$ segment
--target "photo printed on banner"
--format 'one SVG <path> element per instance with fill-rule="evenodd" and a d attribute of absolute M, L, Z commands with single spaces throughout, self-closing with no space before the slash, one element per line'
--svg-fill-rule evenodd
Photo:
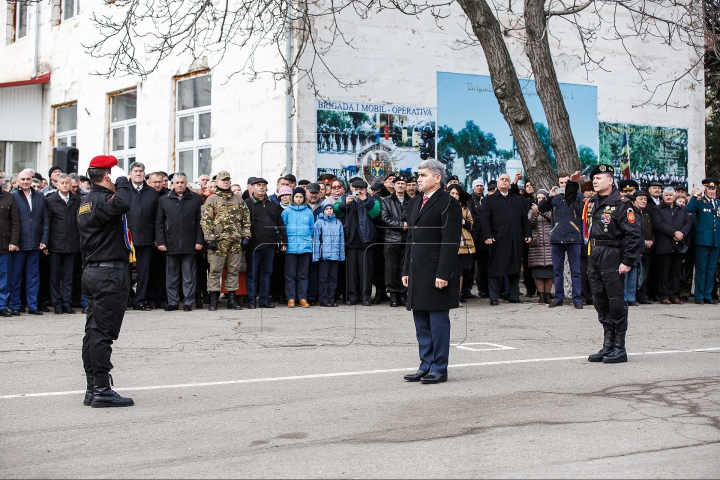
<path fill-rule="evenodd" d="M 393 172 L 415 173 L 421 161 L 428 158 L 435 158 L 436 109 L 424 107 L 337 101 L 316 100 L 316 162 L 317 176 L 328 174 L 347 180 L 356 176 L 362 177 L 369 184 L 376 180 L 384 180 L 385 176 Z"/>
<path fill-rule="evenodd" d="M 445 163 L 448 175 L 456 175 L 464 188 L 470 192 L 473 180 L 481 179 L 485 185 L 491 180 L 495 180 L 502 174 L 507 173 L 512 178 L 520 171 L 524 176 L 524 169 L 510 129 L 501 112 L 489 76 L 440 72 L 437 75 L 438 95 L 438 159 Z M 598 149 L 597 90 L 595 86 L 560 83 L 560 87 L 568 113 L 583 172 L 593 167 L 598 162 Z M 520 78 L 520 84 L 537 132 L 553 167 L 555 167 L 555 157 L 550 140 L 550 135 L 544 110 L 535 88 L 535 81 Z"/>

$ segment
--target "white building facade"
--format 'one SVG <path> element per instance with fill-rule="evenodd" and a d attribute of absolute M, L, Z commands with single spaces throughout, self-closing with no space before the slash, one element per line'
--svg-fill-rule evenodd
<path fill-rule="evenodd" d="M 107 78 L 94 74 L 108 69 L 106 60 L 93 58 L 82 48 L 99 38 L 91 19 L 92 8 L 100 15 L 107 7 L 102 4 L 85 5 L 76 0 L 53 0 L 49 3 L 3 4 L 6 14 L 6 41 L 0 44 L 0 168 L 8 175 L 30 166 L 44 174 L 53 163 L 53 147 L 74 146 L 80 150 L 79 173 L 84 172 L 93 155 L 114 154 L 126 168 L 132 161 L 144 162 L 147 171 L 184 171 L 192 178 L 226 169 L 243 188 L 248 176 L 264 176 L 273 187 L 276 177 L 288 173 L 313 180 L 316 176 L 316 125 L 317 97 L 302 81 L 295 87 L 295 113 L 289 122 L 285 83 L 262 77 L 252 82 L 235 73 L 239 67 L 228 54 L 219 64 L 212 54 L 195 61 L 183 56 L 170 56 L 146 79 L 120 75 Z M 326 72 L 317 72 L 316 78 L 322 99 L 437 108 L 437 71 L 489 75 L 480 47 L 459 48 L 466 35 L 458 26 L 466 19 L 456 4 L 439 30 L 430 17 L 415 18 L 388 11 L 366 20 L 348 16 L 345 30 L 354 47 L 336 45 L 325 58 L 332 71 L 345 81 L 360 80 L 363 84 L 346 90 Z M 552 45 L 559 82 L 597 86 L 597 121 L 687 129 L 687 171 L 689 184 L 698 184 L 704 175 L 704 87 L 688 77 L 677 84 L 670 99 L 684 108 L 636 107 L 648 97 L 648 89 L 678 75 L 690 64 L 693 51 L 631 42 L 630 47 L 649 70 L 643 83 L 619 44 L 598 40 L 593 48 L 606 58 L 605 69 L 588 73 L 581 63 L 582 49 L 575 36 L 554 21 Z M 532 77 L 520 43 L 508 37 L 508 45 L 520 77 Z M 278 58 L 270 53 L 259 59 L 277 70 Z M 695 76 L 702 79 L 702 71 L 696 68 Z"/>

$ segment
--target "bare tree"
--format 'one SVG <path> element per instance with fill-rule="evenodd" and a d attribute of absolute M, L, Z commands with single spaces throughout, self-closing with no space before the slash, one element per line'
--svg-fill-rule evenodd
<path fill-rule="evenodd" d="M 593 47 L 598 39 L 617 41 L 635 67 L 638 82 L 642 82 L 648 94 L 643 104 L 666 108 L 687 108 L 672 96 L 678 84 L 686 80 L 702 82 L 702 62 L 706 46 L 706 4 L 712 4 L 717 11 L 716 0 L 632 0 L 456 0 L 467 18 L 468 45 L 480 45 L 486 57 L 494 91 L 502 113 L 510 128 L 528 176 L 538 186 L 549 187 L 555 183 L 555 174 L 536 131 L 506 43 L 506 36 L 517 36 L 524 44 L 551 135 L 551 143 L 559 170 L 573 171 L 579 168 L 578 154 L 553 62 L 551 40 L 560 40 L 552 35 L 551 22 L 563 21 L 572 26 L 583 48 L 583 64 L 588 72 L 606 68 L 604 58 L 597 58 Z M 143 76 L 150 75 L 171 54 L 189 54 L 193 59 L 210 54 L 219 62 L 231 51 L 235 62 L 242 59 L 236 72 L 254 79 L 263 74 L 271 75 L 276 81 L 289 80 L 287 89 L 298 83 L 309 84 L 316 96 L 323 96 L 317 87 L 316 74 L 330 74 L 341 86 L 348 88 L 363 82 L 363 78 L 349 79 L 337 75 L 326 61 L 326 54 L 336 45 L 354 46 L 345 34 L 343 21 L 351 14 L 365 20 L 384 10 L 395 10 L 409 16 L 432 15 L 439 29 L 454 0 L 224 0 L 106 0 L 107 12 L 92 17 L 100 32 L 98 41 L 85 47 L 94 56 L 108 59 L 108 68 L 100 74 L 111 75 L 120 72 Z M 646 83 L 652 72 L 639 61 L 630 47 L 633 42 L 691 52 L 686 67 L 675 77 L 651 84 Z M 277 67 L 259 67 L 258 54 L 275 50 L 280 61 Z M 286 48 L 291 38 L 293 49 Z"/>

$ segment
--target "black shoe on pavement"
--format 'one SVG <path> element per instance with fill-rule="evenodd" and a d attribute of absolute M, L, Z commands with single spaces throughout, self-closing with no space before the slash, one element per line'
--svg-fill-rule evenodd
<path fill-rule="evenodd" d="M 517 304 L 523 304 L 524 302 L 522 300 L 518 299 L 516 300 L 508 300 L 508 303 Z"/>
<path fill-rule="evenodd" d="M 421 379 L 421 383 L 426 384 L 436 384 L 448 381 L 447 380 L 447 374 L 443 374 L 436 372 L 432 371 Z"/>
<path fill-rule="evenodd" d="M 410 374 L 408 374 L 403 377 L 405 381 L 412 382 L 419 382 L 423 377 L 427 376 L 430 372 L 429 370 L 418 370 L 417 372 Z"/>
<path fill-rule="evenodd" d="M 133 399 L 122 397 L 109 387 L 100 388 L 96 387 L 93 392 L 92 400 L 90 406 L 93 408 L 116 407 L 129 407 L 134 405 Z"/>
<path fill-rule="evenodd" d="M 20 316 L 21 314 L 19 310 L 12 310 L 11 313 L 14 316 Z"/>
<path fill-rule="evenodd" d="M 256 308 L 256 304 L 252 302 L 248 302 L 247 304 L 247 308 L 250 309 L 254 309 Z"/>
<path fill-rule="evenodd" d="M 76 314 L 76 311 L 74 310 L 69 306 L 66 306 L 62 308 L 63 313 L 70 314 Z"/>
<path fill-rule="evenodd" d="M 499 304 L 500 303 L 496 300 L 491 300 L 490 303 L 491 306 L 498 306 Z"/>
<path fill-rule="evenodd" d="M 183 311 L 186 312 L 191 312 L 192 310 L 192 305 L 184 305 L 183 307 Z"/>
<path fill-rule="evenodd" d="M 695 304 L 702 305 L 704 304 L 704 300 L 702 299 L 697 299 L 696 297 L 695 302 Z"/>
<path fill-rule="evenodd" d="M 558 300 L 553 300 L 548 306 L 549 308 L 553 308 L 564 305 L 563 304 L 563 302 Z"/>
<path fill-rule="evenodd" d="M 63 314 L 63 308 L 59 306 L 55 306 L 54 309 L 54 313 L 59 315 L 62 314 Z"/>
<path fill-rule="evenodd" d="M 401 294 L 399 298 L 399 306 L 405 307 L 407 304 L 407 295 L 405 294 Z"/>
<path fill-rule="evenodd" d="M 345 305 L 349 306 L 353 306 L 358 305 L 358 301 L 356 300 L 349 300 L 345 302 Z"/>
<path fill-rule="evenodd" d="M 372 306 L 373 304 L 373 302 L 369 300 L 364 300 L 366 301 L 363 301 L 362 305 L 365 306 Z"/>
<path fill-rule="evenodd" d="M 267 302 L 266 303 L 262 303 L 258 306 L 261 308 L 275 308 L 275 305 L 271 303 Z"/>
<path fill-rule="evenodd" d="M 141 304 L 137 305 L 133 305 L 133 310 L 142 311 L 150 311 L 152 310 L 151 307 L 146 304 Z"/>
<path fill-rule="evenodd" d="M 320 305 L 322 307 L 331 307 L 333 306 L 332 303 L 328 302 L 321 302 Z"/>
<path fill-rule="evenodd" d="M 574 308 L 579 309 L 583 309 L 583 305 L 582 302 L 574 302 L 573 304 Z"/>
<path fill-rule="evenodd" d="M 712 299 L 711 301 L 710 299 L 710 303 L 714 305 L 718 305 L 718 300 L 716 299 Z"/>
<path fill-rule="evenodd" d="M 40 304 L 38 307 L 38 310 L 42 312 L 50 312 L 50 309 L 45 305 L 44 304 Z"/>
<path fill-rule="evenodd" d="M 627 305 L 630 306 L 639 306 L 640 304 L 640 303 L 636 301 L 631 301 L 633 302 L 627 302 Z"/>
<path fill-rule="evenodd" d="M 398 301 L 397 294 L 395 293 L 391 293 L 390 298 L 390 307 L 394 308 L 397 307 L 398 307 Z"/>
<path fill-rule="evenodd" d="M 27 313 L 31 315 L 43 315 L 43 312 L 38 309 L 33 309 L 35 310 L 29 310 Z"/>
<path fill-rule="evenodd" d="M 2 309 L 4 310 L 0 310 L 0 316 L 5 317 L 11 317 L 13 314 L 11 310 L 9 309 Z"/>
<path fill-rule="evenodd" d="M 652 301 L 648 299 L 638 299 L 638 303 L 642 305 L 646 305 L 653 304 L 653 301 Z"/>
<path fill-rule="evenodd" d="M 176 311 L 179 309 L 178 305 L 169 305 L 163 310 L 168 311 Z"/>
<path fill-rule="evenodd" d="M 83 307 L 81 313 L 83 314 L 87 314 L 88 309 L 87 307 Z"/>

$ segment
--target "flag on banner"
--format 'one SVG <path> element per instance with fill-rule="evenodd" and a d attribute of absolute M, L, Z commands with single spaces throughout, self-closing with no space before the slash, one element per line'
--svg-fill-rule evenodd
<path fill-rule="evenodd" d="M 627 136 L 627 130 L 623 134 L 622 145 L 621 150 L 620 169 L 622 173 L 624 179 L 628 180 L 631 179 L 630 158 L 629 159 L 630 153 L 629 146 Z"/>

